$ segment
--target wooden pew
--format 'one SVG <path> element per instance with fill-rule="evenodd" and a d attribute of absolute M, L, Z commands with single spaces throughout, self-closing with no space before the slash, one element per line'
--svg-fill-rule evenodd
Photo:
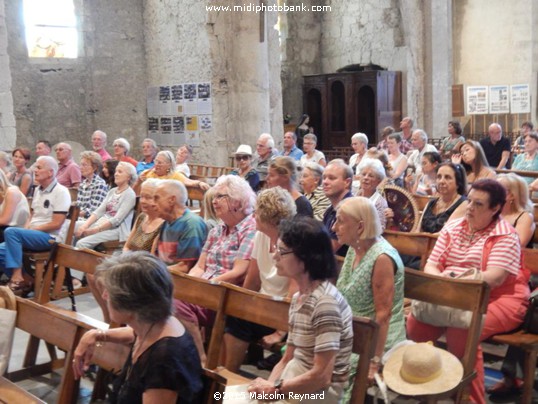
<path fill-rule="evenodd" d="M 352 351 L 359 355 L 359 361 L 357 366 L 357 370 L 354 381 L 350 404 L 361 404 L 365 402 L 365 398 L 368 387 L 368 376 L 370 361 L 375 355 L 375 349 L 378 337 L 379 327 L 375 321 L 369 318 L 353 316 L 353 346 Z"/>
<path fill-rule="evenodd" d="M 423 269 L 437 239 L 437 235 L 423 232 L 417 233 L 411 233 L 388 230 L 384 231 L 383 236 L 399 253 L 414 256 L 418 256 L 421 258 L 420 265 L 420 269 Z"/>
<path fill-rule="evenodd" d="M 453 389 L 440 395 L 420 396 L 420 400 L 431 401 L 455 396 L 455 402 L 460 404 L 463 394 L 463 390 L 476 376 L 474 369 L 477 349 L 481 328 L 481 316 L 486 313 L 490 289 L 484 281 L 452 279 L 432 275 L 406 268 L 404 286 L 404 297 L 465 310 L 471 310 L 473 314 L 465 346 L 464 354 L 461 360 L 464 372 L 462 381 Z"/>
<path fill-rule="evenodd" d="M 532 402 L 534 378 L 538 354 L 538 335 L 525 332 L 522 328 L 511 333 L 505 334 L 501 334 L 491 337 L 490 341 L 501 344 L 505 344 L 511 346 L 521 349 L 525 353 L 523 371 L 523 377 L 524 383 L 521 403 L 528 404 Z M 538 250 L 532 249 L 523 249 L 523 267 L 527 269 L 534 275 L 538 275 Z"/>
<path fill-rule="evenodd" d="M 7 403 L 13 403 L 36 404 L 46 404 L 46 403 L 18 386 L 7 379 L 1 376 L 0 377 L 0 402 Z"/>

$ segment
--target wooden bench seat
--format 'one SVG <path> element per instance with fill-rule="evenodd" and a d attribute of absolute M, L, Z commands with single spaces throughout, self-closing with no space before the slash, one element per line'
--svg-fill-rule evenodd
<path fill-rule="evenodd" d="M 401 254 L 420 257 L 420 269 L 423 270 L 427 260 L 437 240 L 437 235 L 429 233 L 421 232 L 414 233 L 389 230 L 385 230 L 383 237 Z"/>
<path fill-rule="evenodd" d="M 4 377 L 0 377 L 0 400 L 5 403 L 43 404 L 47 404 L 46 403 L 10 381 Z"/>

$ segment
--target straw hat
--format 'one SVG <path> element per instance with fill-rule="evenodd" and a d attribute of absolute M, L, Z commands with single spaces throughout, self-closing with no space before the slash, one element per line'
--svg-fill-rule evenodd
<path fill-rule="evenodd" d="M 390 389 L 400 394 L 412 396 L 417 395 L 439 394 L 450 390 L 458 385 L 463 376 L 463 366 L 457 357 L 445 350 L 434 347 L 432 342 L 400 346 L 396 349 L 388 359 L 384 367 L 383 374 L 385 382 Z"/>
<path fill-rule="evenodd" d="M 235 155 L 247 155 L 252 156 L 252 150 L 251 146 L 243 144 L 239 146 L 234 154 Z"/>

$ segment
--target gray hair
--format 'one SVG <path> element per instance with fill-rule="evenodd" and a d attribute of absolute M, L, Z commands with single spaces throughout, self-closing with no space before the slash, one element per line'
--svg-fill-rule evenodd
<path fill-rule="evenodd" d="M 140 322 L 147 323 L 154 323 L 163 321 L 172 315 L 173 289 L 173 282 L 166 266 L 160 259 L 145 251 L 125 252 L 123 254 L 105 259 L 97 268 L 97 279 L 103 282 L 104 287 L 108 293 L 110 305 L 116 310 L 133 313 Z"/>
<path fill-rule="evenodd" d="M 224 175 L 219 177 L 215 185 L 215 188 L 226 187 L 228 192 L 230 200 L 234 201 L 239 203 L 240 208 L 245 215 L 249 215 L 253 213 L 256 201 L 256 196 L 249 184 L 249 183 L 239 176 L 233 175 Z"/>
<path fill-rule="evenodd" d="M 178 204 L 183 207 L 186 206 L 188 194 L 186 187 L 180 182 L 176 180 L 168 179 L 163 180 L 159 180 L 158 186 L 164 188 L 168 194 L 175 197 Z"/>
<path fill-rule="evenodd" d="M 105 145 L 106 145 L 107 139 L 107 134 L 103 131 L 99 130 L 95 130 L 97 131 L 94 131 L 93 135 L 97 134 L 98 135 L 104 140 Z"/>
<path fill-rule="evenodd" d="M 119 166 L 123 167 L 128 172 L 130 176 L 129 183 L 130 186 L 133 186 L 137 180 L 138 176 L 136 170 L 136 169 L 131 163 L 127 162 L 119 162 L 116 168 L 116 171 Z"/>
<path fill-rule="evenodd" d="M 418 133 L 424 143 L 427 143 L 428 141 L 428 136 L 426 132 L 424 130 L 420 129 L 416 129 L 413 133 Z"/>
<path fill-rule="evenodd" d="M 259 136 L 259 140 L 267 140 L 266 146 L 272 149 L 276 146 L 275 145 L 274 139 L 271 134 L 267 133 L 263 133 Z"/>
<path fill-rule="evenodd" d="M 120 138 L 122 137 L 115 139 L 113 143 L 113 146 L 117 144 L 118 144 L 124 148 L 125 150 L 125 154 L 127 155 L 130 150 L 130 143 L 124 138 Z"/>
<path fill-rule="evenodd" d="M 310 140 L 317 144 L 317 136 L 313 134 L 305 134 L 303 138 L 303 143 L 304 141 L 305 140 Z"/>
<path fill-rule="evenodd" d="M 47 165 L 47 167 L 53 171 L 53 177 L 56 177 L 58 170 L 58 164 L 56 160 L 53 157 L 49 156 L 41 156 L 37 158 L 36 162 L 42 161 L 43 162 Z"/>
<path fill-rule="evenodd" d="M 171 165 L 170 170 L 170 172 L 173 172 L 175 169 L 176 165 L 175 156 L 171 151 L 167 150 L 163 150 L 163 151 L 158 152 L 155 157 L 161 156 L 165 158 Z"/>
<path fill-rule="evenodd" d="M 336 166 L 342 169 L 344 173 L 344 179 L 352 179 L 353 177 L 353 171 L 351 167 L 342 159 L 332 159 L 327 165 L 327 166 L 332 165 Z"/>
<path fill-rule="evenodd" d="M 82 151 L 80 155 L 80 160 L 84 159 L 88 160 L 94 169 L 95 173 L 100 173 L 102 169 L 103 164 L 101 156 L 97 153 L 93 151 Z"/>
<path fill-rule="evenodd" d="M 150 143 L 154 151 L 154 156 L 156 155 L 159 149 L 157 144 L 155 140 L 151 138 L 145 138 L 142 142 L 141 144 L 146 143 Z"/>
<path fill-rule="evenodd" d="M 379 181 L 383 181 L 386 177 L 385 170 L 381 161 L 377 159 L 373 158 L 363 158 L 358 166 L 359 173 L 368 168 L 372 170 L 375 174 L 378 177 Z"/>
<path fill-rule="evenodd" d="M 303 171 L 307 169 L 316 177 L 318 181 L 318 185 L 322 184 L 321 183 L 324 170 L 324 167 L 314 162 L 309 162 L 304 166 Z"/>
<path fill-rule="evenodd" d="M 0 160 L 6 162 L 6 167 L 10 167 L 11 165 L 11 158 L 10 154 L 4 151 L 0 151 Z"/>
<path fill-rule="evenodd" d="M 353 135 L 351 139 L 353 142 L 353 140 L 357 140 L 363 143 L 367 148 L 369 141 L 369 140 L 366 134 L 359 132 Z"/>

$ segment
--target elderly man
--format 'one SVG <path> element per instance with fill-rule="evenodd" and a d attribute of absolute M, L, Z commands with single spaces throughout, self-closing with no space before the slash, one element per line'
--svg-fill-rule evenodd
<path fill-rule="evenodd" d="M 428 143 L 428 136 L 426 132 L 422 129 L 418 129 L 413 132 L 411 139 L 412 144 L 414 149 L 411 153 L 408 158 L 408 164 L 415 167 L 416 173 L 420 174 L 422 170 L 422 164 L 421 164 L 424 153 L 429 152 L 437 152 L 436 147 Z"/>
<path fill-rule="evenodd" d="M 114 159 L 118 161 L 123 161 L 127 162 L 131 164 L 136 168 L 138 164 L 136 160 L 128 155 L 130 148 L 130 143 L 124 138 L 118 138 L 114 140 L 113 145 Z"/>
<path fill-rule="evenodd" d="M 52 146 L 48 140 L 40 140 L 36 143 L 35 152 L 35 153 L 37 157 L 44 156 L 48 156 L 51 154 L 52 150 Z M 36 163 L 34 163 L 29 168 L 32 172 L 33 173 L 35 169 Z"/>
<path fill-rule="evenodd" d="M 32 290 L 32 281 L 23 277 L 22 262 L 22 253 L 24 248 L 39 251 L 46 251 L 50 249 L 51 245 L 49 241 L 57 239 L 59 236 L 71 203 L 70 195 L 67 188 L 58 183 L 56 176 L 58 169 L 58 163 L 50 156 L 42 156 L 37 159 L 34 175 L 37 186 L 32 201 L 32 216 L 26 228 L 8 227 L 4 233 L 5 242 L 0 244 L 0 266 L 6 275 L 11 277 L 8 287 L 17 295 L 24 296 Z"/>
<path fill-rule="evenodd" d="M 266 133 L 262 133 L 259 137 L 256 146 L 256 153 L 255 157 L 252 162 L 252 166 L 258 173 L 260 181 L 265 181 L 268 173 L 268 169 L 271 159 L 275 157 L 274 148 L 274 139 L 270 134 Z"/>
<path fill-rule="evenodd" d="M 282 156 L 288 156 L 298 161 L 300 160 L 302 155 L 305 153 L 296 146 L 297 139 L 297 135 L 293 132 L 285 132 L 283 140 L 283 151 L 279 154 Z"/>
<path fill-rule="evenodd" d="M 343 199 L 353 196 L 350 191 L 353 177 L 353 170 L 341 159 L 333 159 L 324 169 L 322 180 L 323 191 L 325 195 L 329 200 L 331 204 L 324 214 L 323 218 L 323 222 L 330 235 L 335 254 L 340 256 L 345 257 L 348 247 L 339 243 L 336 234 L 332 228 L 336 220 L 336 208 Z"/>
<path fill-rule="evenodd" d="M 190 169 L 187 163 L 193 152 L 193 148 L 189 145 L 185 144 L 178 148 L 176 155 L 176 172 L 183 173 L 186 177 L 190 177 L 191 173 L 190 174 Z"/>
<path fill-rule="evenodd" d="M 95 152 L 99 154 L 103 162 L 107 160 L 112 158 L 110 154 L 106 151 L 107 137 L 106 133 L 100 130 L 96 130 L 92 135 L 91 142 L 92 140 L 92 147 Z"/>
<path fill-rule="evenodd" d="M 153 139 L 149 138 L 145 138 L 142 143 L 141 147 L 143 159 L 136 164 L 137 175 L 139 175 L 144 171 L 152 168 L 155 164 L 154 160 L 157 153 L 158 149 L 157 143 Z"/>
<path fill-rule="evenodd" d="M 72 160 L 72 150 L 70 145 L 66 143 L 58 143 L 55 148 L 55 150 L 59 166 L 57 174 L 57 181 L 62 185 L 68 188 L 78 188 L 81 181 L 81 171 L 79 166 Z"/>
<path fill-rule="evenodd" d="M 492 123 L 488 129 L 488 137 L 481 139 L 479 142 L 483 149 L 488 162 L 489 166 L 498 169 L 511 169 L 510 155 L 511 147 L 510 140 L 502 135 L 502 128 L 500 124 L 496 123 Z"/>
<path fill-rule="evenodd" d="M 154 193 L 154 203 L 157 209 L 159 217 L 165 220 L 158 239 L 156 255 L 172 269 L 176 269 L 182 272 L 186 273 L 192 268 L 199 258 L 207 236 L 207 226 L 201 217 L 193 213 L 186 207 L 187 191 L 184 185 L 174 180 L 161 180 Z"/>
<path fill-rule="evenodd" d="M 399 128 L 401 132 L 397 132 L 400 136 L 402 138 L 402 142 L 400 144 L 400 151 L 404 154 L 406 154 L 412 150 L 413 150 L 413 146 L 411 140 L 413 129 L 414 121 L 409 117 L 405 117 L 401 120 Z"/>

